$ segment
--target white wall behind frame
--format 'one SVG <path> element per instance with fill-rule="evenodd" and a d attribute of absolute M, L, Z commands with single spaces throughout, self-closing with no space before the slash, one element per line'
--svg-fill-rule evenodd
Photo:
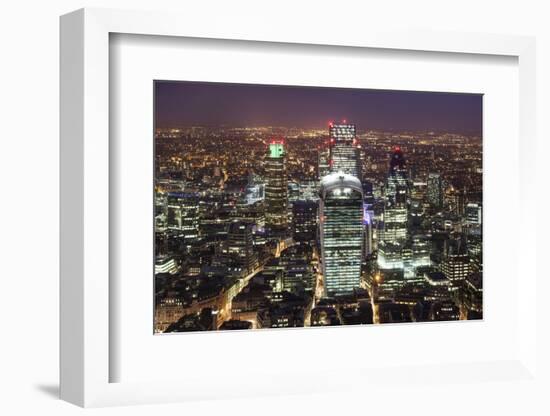
<path fill-rule="evenodd" d="M 507 255 L 507 262 L 500 261 L 502 252 L 507 252 L 506 230 L 501 227 L 518 208 L 518 198 L 513 196 L 518 187 L 517 132 L 517 62 L 512 58 L 466 55 L 422 53 L 274 44 L 113 35 L 111 42 L 113 105 L 111 115 L 121 121 L 115 124 L 113 141 L 117 183 L 116 201 L 120 222 L 115 234 L 119 243 L 112 255 L 120 256 L 117 271 L 121 307 L 118 311 L 120 334 L 114 347 L 120 359 L 112 374 L 119 381 L 169 380 L 206 372 L 235 374 L 235 362 L 222 357 L 237 357 L 259 364 L 251 371 L 279 373 L 289 372 L 314 373 L 321 362 L 327 371 L 342 367 L 351 369 L 418 364 L 435 364 L 452 358 L 458 362 L 517 359 L 516 285 L 514 252 Z M 152 168 L 153 154 L 152 79 L 239 82 L 290 85 L 300 85 L 484 93 L 485 266 L 485 321 L 481 322 L 294 330 L 236 333 L 182 334 L 152 337 Z M 326 360 L 326 351 L 342 351 L 342 345 L 348 353 L 338 355 L 338 360 Z M 287 352 L 289 342 L 308 352 L 306 356 Z M 268 365 L 264 357 L 280 355 L 278 366 Z M 174 361 L 175 356 L 192 357 L 217 357 L 211 360 L 185 359 Z M 358 357 L 377 357 L 374 361 Z"/>

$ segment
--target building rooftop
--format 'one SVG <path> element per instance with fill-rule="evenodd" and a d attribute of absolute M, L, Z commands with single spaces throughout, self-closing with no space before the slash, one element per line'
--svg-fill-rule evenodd
<path fill-rule="evenodd" d="M 352 175 L 341 172 L 336 172 L 328 175 L 322 178 L 321 183 L 321 189 L 327 192 L 336 188 L 350 188 L 362 193 L 363 189 L 360 180 L 356 177 Z"/>
<path fill-rule="evenodd" d="M 439 271 L 432 271 L 424 274 L 424 277 L 428 282 L 429 283 L 433 285 L 444 285 L 450 283 L 449 279 L 445 276 L 445 274 Z"/>

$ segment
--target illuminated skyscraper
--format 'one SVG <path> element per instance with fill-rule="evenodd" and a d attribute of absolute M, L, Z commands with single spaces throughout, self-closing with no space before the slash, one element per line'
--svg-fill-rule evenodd
<path fill-rule="evenodd" d="M 462 234 L 452 238 L 446 242 L 445 254 L 442 262 L 440 266 L 441 270 L 450 281 L 452 286 L 456 288 L 460 287 L 470 272 L 470 259 L 468 253 L 466 240 Z"/>
<path fill-rule="evenodd" d="M 394 146 L 390 160 L 388 176 L 386 182 L 385 194 L 388 207 L 403 207 L 406 205 L 409 194 L 409 185 L 408 176 L 405 163 L 405 159 L 402 151 L 399 146 Z"/>
<path fill-rule="evenodd" d="M 233 275 L 242 276 L 249 274 L 257 267 L 258 260 L 253 248 L 253 224 L 245 222 L 237 221 L 230 224 L 228 232 L 228 238 L 224 250 L 224 255 L 229 273 Z"/>
<path fill-rule="evenodd" d="M 293 226 L 292 228 L 294 241 L 299 242 L 315 243 L 317 235 L 318 204 L 314 201 L 298 200 L 293 203 L 292 208 Z"/>
<path fill-rule="evenodd" d="M 288 219 L 288 183 L 286 171 L 284 143 L 282 140 L 273 140 L 268 147 L 268 154 L 265 159 L 265 173 L 266 177 L 265 194 L 265 202 L 266 208 L 265 213 L 266 225 L 272 229 L 283 230 L 287 229 Z"/>
<path fill-rule="evenodd" d="M 441 265 L 441 270 L 445 275 L 451 282 L 454 287 L 459 287 L 469 274 L 470 272 L 470 262 L 468 254 L 449 254 L 443 261 Z"/>
<path fill-rule="evenodd" d="M 393 149 L 389 165 L 389 169 L 385 189 L 385 201 L 383 217 L 383 228 L 380 237 L 380 242 L 378 246 L 378 264 L 381 269 L 403 269 L 405 264 L 403 257 L 404 251 L 404 247 L 407 236 L 409 185 L 403 152 L 397 145 Z"/>
<path fill-rule="evenodd" d="M 335 296 L 353 293 L 354 289 L 359 288 L 361 275 L 361 265 L 363 257 L 364 231 L 363 219 L 364 215 L 363 208 L 363 197 L 361 183 L 357 177 L 343 173 L 333 173 L 322 178 L 320 194 L 320 223 L 322 258 L 322 263 L 326 295 Z"/>
<path fill-rule="evenodd" d="M 465 190 L 463 189 L 452 187 L 449 193 L 449 201 L 452 208 L 453 213 L 459 216 L 463 216 L 465 212 Z"/>
<path fill-rule="evenodd" d="M 444 192 L 442 179 L 440 174 L 436 173 L 431 173 L 428 175 L 427 186 L 427 197 L 428 201 L 433 207 L 437 208 L 441 208 L 443 205 L 443 198 Z"/>
<path fill-rule="evenodd" d="M 343 172 L 361 179 L 361 173 L 359 155 L 356 145 L 356 128 L 354 124 L 337 124 L 331 123 L 329 128 L 330 140 L 330 165 L 331 172 Z"/>
<path fill-rule="evenodd" d="M 199 232 L 199 202 L 197 194 L 173 192 L 175 193 L 169 193 L 167 199 L 167 226 L 169 229 L 182 231 L 183 234 L 186 240 L 192 241 L 197 239 Z"/>
<path fill-rule="evenodd" d="M 407 239 L 407 208 L 386 208 L 384 212 L 384 227 L 383 240 L 385 241 L 398 242 Z"/>
<path fill-rule="evenodd" d="M 430 256 L 431 246 L 431 242 L 428 236 L 424 235 L 415 235 L 412 239 L 412 246 L 413 266 L 414 268 L 430 266 L 431 264 Z"/>
<path fill-rule="evenodd" d="M 394 147 L 390 161 L 390 165 L 385 190 L 385 196 L 386 202 L 384 208 L 384 213 L 383 217 L 384 225 L 381 241 L 397 244 L 402 243 L 407 237 L 407 221 L 408 211 L 407 206 L 409 191 L 409 187 L 405 165 L 404 155 L 399 147 Z"/>

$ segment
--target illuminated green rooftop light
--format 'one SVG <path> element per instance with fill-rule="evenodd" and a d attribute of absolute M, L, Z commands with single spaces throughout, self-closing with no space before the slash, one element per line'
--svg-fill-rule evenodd
<path fill-rule="evenodd" d="M 269 146 L 269 156 L 272 158 L 279 158 L 283 157 L 284 151 L 284 147 L 282 143 L 270 143 Z"/>

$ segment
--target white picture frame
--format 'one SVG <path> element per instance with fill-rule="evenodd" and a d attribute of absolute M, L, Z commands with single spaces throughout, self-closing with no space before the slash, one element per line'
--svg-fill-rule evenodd
<path fill-rule="evenodd" d="M 109 35 L 115 33 L 179 37 L 274 42 L 286 44 L 331 45 L 337 47 L 371 48 L 465 54 L 502 55 L 516 57 L 519 65 L 519 159 L 520 169 L 519 188 L 521 232 L 516 243 L 522 248 L 519 259 L 522 265 L 522 285 L 517 287 L 519 305 L 516 318 L 523 324 L 519 328 L 517 355 L 505 361 L 476 363 L 457 366 L 451 361 L 435 366 L 420 366 L 415 369 L 379 369 L 371 373 L 383 379 L 385 374 L 402 376 L 412 387 L 415 377 L 426 378 L 448 372 L 456 374 L 483 374 L 493 381 L 500 375 L 511 383 L 539 383 L 537 371 L 537 323 L 529 317 L 536 315 L 535 290 L 539 276 L 535 267 L 536 245 L 536 219 L 529 207 L 535 205 L 534 183 L 528 172 L 532 149 L 536 148 L 535 115 L 535 39 L 528 37 L 463 33 L 403 32 L 363 28 L 345 28 L 329 31 L 318 28 L 287 27 L 284 31 L 275 23 L 258 25 L 243 18 L 240 22 L 222 20 L 211 26 L 200 19 L 186 19 L 179 14 L 97 9 L 82 9 L 61 17 L 61 234 L 61 329 L 60 350 L 61 398 L 82 407 L 181 401 L 204 398 L 249 396 L 277 393 L 277 383 L 286 384 L 286 392 L 307 393 L 316 388 L 330 390 L 329 386 L 303 386 L 273 375 L 267 386 L 258 386 L 242 391 L 230 389 L 224 393 L 211 388 L 208 378 L 168 382 L 110 383 L 110 365 L 117 357 L 110 348 L 110 272 L 109 245 L 110 210 L 109 197 L 111 161 L 109 157 Z M 343 369 L 332 374 L 336 379 L 347 377 Z M 485 377 L 476 377 L 472 383 L 481 383 Z M 348 386 L 332 387 L 337 390 Z"/>

